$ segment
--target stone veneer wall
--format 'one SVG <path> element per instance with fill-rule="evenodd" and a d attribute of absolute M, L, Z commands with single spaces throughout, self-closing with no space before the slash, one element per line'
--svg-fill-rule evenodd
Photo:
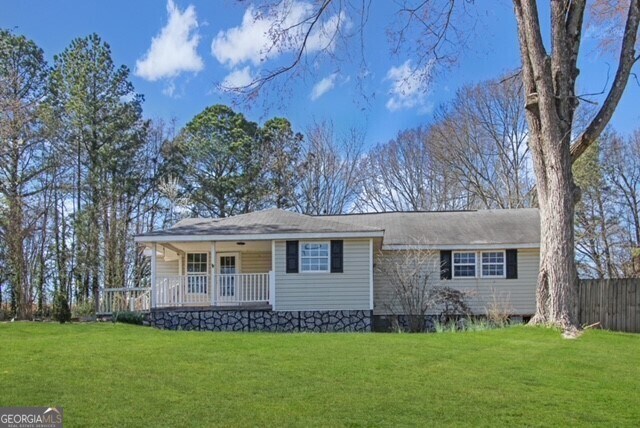
<path fill-rule="evenodd" d="M 153 310 L 149 316 L 149 324 L 161 329 L 176 330 L 229 331 L 303 332 L 371 332 L 371 311 L 356 310 L 350 311 L 288 311 L 280 312 L 265 310 L 217 310 L 195 309 L 179 309 L 175 310 Z"/>

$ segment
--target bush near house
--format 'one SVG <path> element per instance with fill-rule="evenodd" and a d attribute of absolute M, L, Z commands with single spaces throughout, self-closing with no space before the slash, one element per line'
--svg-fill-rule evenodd
<path fill-rule="evenodd" d="M 558 331 L 522 326 L 479 332 L 421 335 L 397 334 L 291 334 L 179 332 L 108 323 L 59 324 L 55 323 L 0 323 L 0 402 L 4 406 L 63 406 L 66 426 L 445 426 L 638 426 L 640 419 L 639 335 L 590 330 L 577 340 L 564 340 Z"/>
<path fill-rule="evenodd" d="M 141 313 L 128 311 L 121 311 L 119 312 L 114 312 L 112 316 L 112 320 L 115 324 L 116 322 L 137 325 L 142 325 L 145 317 Z"/>
<path fill-rule="evenodd" d="M 52 313 L 53 319 L 63 324 L 67 322 L 71 321 L 71 312 L 65 292 L 56 292 L 54 299 Z"/>

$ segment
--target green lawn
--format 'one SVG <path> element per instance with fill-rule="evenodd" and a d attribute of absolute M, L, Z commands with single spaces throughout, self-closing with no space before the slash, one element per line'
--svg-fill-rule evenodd
<path fill-rule="evenodd" d="M 172 332 L 110 323 L 76 325 L 0 323 L 0 406 L 64 406 L 65 426 L 386 426 L 481 425 L 540 426 L 640 426 L 640 336 L 588 330 L 579 340 L 563 340 L 558 332 L 530 327 L 521 327 L 483 332 L 411 335 L 407 334 L 296 334 Z"/>

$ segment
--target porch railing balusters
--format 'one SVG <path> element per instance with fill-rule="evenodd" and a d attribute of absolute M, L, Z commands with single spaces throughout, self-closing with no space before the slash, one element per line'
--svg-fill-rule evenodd
<path fill-rule="evenodd" d="M 239 305 L 247 303 L 268 303 L 270 290 L 270 273 L 240 273 L 238 274 L 216 274 L 213 278 L 209 275 L 157 276 L 157 307 L 202 306 L 209 306 L 212 302 L 216 305 Z"/>

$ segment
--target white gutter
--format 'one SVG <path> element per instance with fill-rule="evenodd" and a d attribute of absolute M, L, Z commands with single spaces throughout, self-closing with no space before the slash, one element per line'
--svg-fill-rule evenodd
<path fill-rule="evenodd" d="M 268 240 L 290 240 L 307 239 L 370 238 L 383 237 L 385 231 L 373 231 L 371 232 L 336 232 L 314 233 L 289 233 L 267 234 L 249 234 L 227 235 L 200 235 L 196 234 L 188 235 L 171 235 L 137 236 L 133 238 L 135 242 L 149 243 L 158 242 L 184 242 L 215 241 L 219 242 L 226 241 L 245 241 Z"/>

